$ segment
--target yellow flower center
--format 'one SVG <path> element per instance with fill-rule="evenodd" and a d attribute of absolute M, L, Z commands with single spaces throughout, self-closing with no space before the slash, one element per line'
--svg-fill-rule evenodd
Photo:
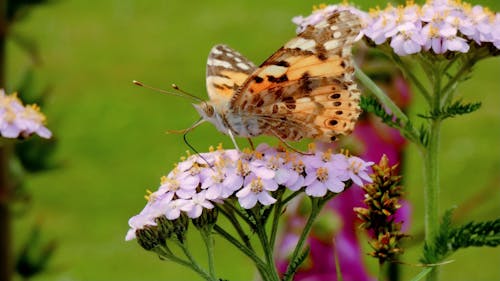
<path fill-rule="evenodd" d="M 319 181 L 321 182 L 325 182 L 328 178 L 328 170 L 326 168 L 322 167 L 320 167 L 316 172 L 316 176 Z"/>
<path fill-rule="evenodd" d="M 250 185 L 251 191 L 255 193 L 259 193 L 263 191 L 263 184 L 261 178 L 257 178 L 253 180 L 252 181 Z"/>
<path fill-rule="evenodd" d="M 355 162 L 351 162 L 350 165 L 349 169 L 355 174 L 357 175 L 362 168 L 362 164 L 361 162 L 353 161 Z"/>
<path fill-rule="evenodd" d="M 237 174 L 241 176 L 247 176 L 250 172 L 249 166 L 248 163 L 243 163 L 243 161 L 239 160 L 238 159 L 237 166 Z"/>
<path fill-rule="evenodd" d="M 294 171 L 300 174 L 304 172 L 305 166 L 302 160 L 297 161 L 293 162 L 292 167 Z"/>
<path fill-rule="evenodd" d="M 322 158 L 323 161 L 325 162 L 329 162 L 331 159 L 332 154 L 332 150 L 330 149 L 327 150 L 327 151 L 323 153 Z"/>

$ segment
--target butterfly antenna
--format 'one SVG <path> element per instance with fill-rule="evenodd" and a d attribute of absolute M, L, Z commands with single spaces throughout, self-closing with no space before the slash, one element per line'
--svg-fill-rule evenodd
<path fill-rule="evenodd" d="M 204 100 L 198 97 L 183 90 L 179 88 L 176 84 L 173 84 L 171 85 L 173 89 L 177 91 L 186 96 L 191 97 L 191 98 L 201 102 L 205 101 Z"/>
<path fill-rule="evenodd" d="M 197 101 L 203 101 L 203 100 L 193 95 L 183 91 L 178 91 L 181 93 L 176 92 L 172 92 L 168 91 L 155 87 L 145 84 L 143 82 L 135 80 L 133 80 L 132 83 L 138 86 L 139 86 L 165 94 L 177 96 L 185 98 L 193 99 Z"/>

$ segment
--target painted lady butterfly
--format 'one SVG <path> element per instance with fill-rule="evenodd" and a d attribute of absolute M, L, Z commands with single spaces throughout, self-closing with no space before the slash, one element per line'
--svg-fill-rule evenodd
<path fill-rule="evenodd" d="M 299 35 L 288 42 L 257 68 L 239 53 L 224 45 L 215 45 L 209 55 L 207 65 L 207 89 L 210 99 L 195 106 L 202 118 L 214 124 L 218 130 L 231 136 L 235 135 L 248 138 L 260 135 L 268 135 L 277 137 L 283 141 L 297 141 L 303 138 L 309 138 L 327 142 L 334 141 L 339 134 L 350 134 L 361 111 L 358 105 L 360 93 L 353 79 L 354 70 L 351 55 L 351 46 L 360 32 L 360 23 L 357 16 L 347 11 L 338 11 L 314 26 L 308 26 Z"/>

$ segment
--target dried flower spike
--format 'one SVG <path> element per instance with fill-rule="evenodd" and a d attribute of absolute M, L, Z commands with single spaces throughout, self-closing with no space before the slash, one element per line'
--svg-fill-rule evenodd
<path fill-rule="evenodd" d="M 395 213 L 401 207 L 399 200 L 403 194 L 400 184 L 401 180 L 401 176 L 397 175 L 397 165 L 389 166 L 387 157 L 385 154 L 381 159 L 378 165 L 372 165 L 373 173 L 371 176 L 373 182 L 362 187 L 365 192 L 365 200 L 366 208 L 359 207 L 354 209 L 358 216 L 362 221 L 361 227 L 365 228 L 373 234 L 374 240 L 369 243 L 374 251 L 368 254 L 379 259 L 381 265 L 386 261 L 394 260 L 395 256 L 403 252 L 403 248 L 400 248 L 399 241 L 407 235 L 400 232 L 402 222 L 395 222 Z"/>

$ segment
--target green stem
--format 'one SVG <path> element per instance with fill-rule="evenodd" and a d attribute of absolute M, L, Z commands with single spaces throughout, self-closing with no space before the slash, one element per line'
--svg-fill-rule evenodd
<path fill-rule="evenodd" d="M 441 124 L 442 120 L 439 117 L 430 121 L 430 125 L 429 136 L 424 155 L 424 176 L 425 183 L 424 187 L 425 241 L 428 245 L 433 245 L 435 237 L 436 237 L 439 231 L 439 156 L 440 134 Z M 441 98 L 442 69 L 438 63 L 434 69 L 434 93 L 432 106 L 432 110 L 438 112 L 441 108 Z M 431 271 L 427 277 L 428 281 L 438 281 L 438 269 L 437 267 Z"/>
<path fill-rule="evenodd" d="M 274 210 L 272 224 L 271 232 L 269 240 L 269 242 L 271 249 L 274 249 L 277 232 L 278 228 L 279 220 L 280 217 L 282 212 L 283 202 L 283 193 L 281 193 L 277 199 L 277 201 L 274 205 Z"/>
<path fill-rule="evenodd" d="M 356 77 L 361 81 L 363 85 L 367 88 L 376 96 L 378 100 L 390 110 L 393 115 L 399 119 L 404 123 L 406 123 L 410 120 L 408 118 L 401 110 L 374 82 L 360 69 L 356 65 Z"/>
<path fill-rule="evenodd" d="M 403 73 L 404 76 L 408 78 L 413 82 L 416 87 L 424 97 L 429 104 L 430 104 L 431 101 L 431 97 L 429 92 L 423 85 L 419 80 L 413 73 L 411 69 L 409 69 L 407 65 L 403 62 L 399 56 L 395 54 L 393 54 L 392 58 L 393 60 Z"/>
<path fill-rule="evenodd" d="M 301 194 L 303 194 L 303 190 L 298 190 L 294 192 L 282 200 L 282 205 L 285 205 L 290 201 L 297 196 Z"/>
<path fill-rule="evenodd" d="M 473 66 L 479 61 L 487 57 L 491 56 L 491 54 L 487 48 L 481 48 L 481 50 L 476 50 L 474 53 L 473 51 L 471 56 L 467 56 L 462 62 L 462 66 L 460 68 L 452 78 L 448 82 L 443 88 L 441 92 L 442 93 L 441 102 L 442 104 L 446 104 L 450 102 L 453 97 L 453 93 L 459 82 L 463 81 L 465 76 L 471 72 Z"/>
<path fill-rule="evenodd" d="M 169 249 L 162 246 L 161 246 L 153 249 L 153 253 L 154 252 L 160 256 L 171 261 L 175 262 L 184 266 L 191 267 L 191 265 L 189 261 L 182 259 L 172 254 L 172 253 Z"/>
<path fill-rule="evenodd" d="M 458 58 L 460 58 L 460 56 L 455 56 L 455 57 L 448 61 L 448 62 L 444 68 L 443 71 L 444 75 L 448 75 L 447 73 L 450 68 L 454 65 Z"/>
<path fill-rule="evenodd" d="M 234 205 L 230 203 L 226 205 L 228 206 L 228 208 L 232 210 L 234 212 L 246 222 L 252 229 L 255 228 L 255 224 L 249 219 L 249 217 L 242 212 L 241 211 L 239 208 L 234 206 Z"/>
<path fill-rule="evenodd" d="M 154 249 L 154 252 L 158 254 L 158 255 L 171 261 L 191 269 L 197 273 L 203 278 L 208 281 L 217 281 L 217 279 L 213 279 L 202 269 L 195 263 L 180 258 L 172 254 L 172 253 L 169 249 L 162 246 L 163 247 L 158 247 Z"/>
<path fill-rule="evenodd" d="M 203 228 L 201 232 L 203 240 L 205 244 L 207 250 L 209 273 L 212 279 L 217 280 L 216 273 L 215 274 L 214 255 L 214 243 L 212 233 L 212 227 L 206 227 L 208 228 Z"/>
<path fill-rule="evenodd" d="M 248 236 L 243 229 L 239 222 L 234 215 L 234 214 L 229 211 L 226 210 L 223 206 L 228 205 L 226 204 L 222 205 L 216 205 L 219 210 L 231 223 L 242 240 L 245 245 L 249 249 L 253 251 L 253 248 L 250 242 L 250 240 Z"/>
<path fill-rule="evenodd" d="M 229 242 L 232 244 L 243 253 L 252 260 L 261 273 L 261 275 L 265 275 L 266 276 L 262 276 L 264 280 L 271 280 L 268 278 L 266 278 L 269 273 L 268 268 L 265 262 L 261 260 L 261 258 L 257 256 L 255 252 L 239 242 L 239 241 L 221 227 L 219 225 L 215 225 L 214 230 L 222 236 Z"/>
<path fill-rule="evenodd" d="M 230 221 L 246 247 L 246 249 L 240 247 L 237 243 L 233 243 L 236 247 L 242 251 L 247 251 L 243 252 L 252 259 L 251 255 L 254 251 L 253 247 L 247 234 L 246 234 L 237 218 L 235 217 L 234 212 L 236 208 L 230 203 L 228 203 L 221 205 L 217 205 L 217 207 L 222 214 Z M 254 262 L 261 276 L 265 280 L 269 280 L 269 274 L 267 273 L 267 269 L 262 267 L 258 265 L 258 263 L 255 259 Z M 237 240 L 228 233 L 220 229 L 219 233 L 231 242 L 232 241 L 236 242 Z M 253 227 L 253 223 L 249 227 Z M 240 217 L 243 216 L 240 212 Z M 262 264 L 265 267 L 264 261 Z M 232 207 L 228 207 L 229 204 Z"/>
<path fill-rule="evenodd" d="M 311 212 L 296 245 L 294 251 L 289 260 L 290 261 L 285 275 L 289 278 L 283 281 L 288 281 L 293 280 L 294 272 L 289 272 L 291 268 L 290 267 L 294 264 L 296 259 L 298 258 L 301 253 L 305 243 L 306 243 L 307 239 L 312 228 L 314 222 L 316 218 L 319 214 L 323 206 L 332 196 L 330 193 L 320 200 L 319 198 L 311 198 Z"/>
<path fill-rule="evenodd" d="M 188 248 L 186 244 L 187 243 L 186 241 L 182 242 L 176 241 L 176 243 L 182 250 L 188 259 L 189 259 L 191 267 L 204 278 L 208 281 L 218 281 L 217 278 L 212 278 L 212 276 L 208 274 L 205 270 L 201 268 L 192 255 Z"/>
<path fill-rule="evenodd" d="M 441 120 L 432 120 L 427 149 L 424 159 L 425 189 L 424 194 L 425 202 L 424 200 L 425 220 L 425 240 L 428 245 L 433 245 L 434 240 L 439 230 L 439 160 L 438 162 L 440 136 Z M 437 280 L 437 267 L 428 275 L 427 280 Z"/>
<path fill-rule="evenodd" d="M 268 280 L 280 281 L 279 273 L 277 271 L 274 260 L 273 249 L 270 244 L 268 238 L 265 228 L 265 224 L 262 219 L 259 213 L 260 209 L 258 209 L 260 206 L 255 209 L 253 213 L 255 217 L 257 222 L 256 227 L 257 233 L 263 250 L 270 275 L 270 279 Z"/>
<path fill-rule="evenodd" d="M 441 104 L 446 104 L 450 102 L 453 97 L 452 92 L 453 94 L 459 82 L 463 79 L 466 74 L 470 73 L 471 68 L 474 64 L 476 59 L 472 58 L 462 65 L 462 66 L 453 77 L 444 87 L 442 91 L 442 96 L 441 101 L 440 99 Z"/>
<path fill-rule="evenodd" d="M 362 71 L 356 66 L 356 76 L 366 88 L 372 92 L 377 98 L 380 103 L 389 109 L 394 116 L 399 119 L 403 126 L 403 129 L 405 129 L 404 134 L 417 145 L 420 150 L 424 149 L 419 141 L 419 133 L 412 127 L 405 126 L 409 121 L 409 119 L 401 110 L 373 81 Z"/>
<path fill-rule="evenodd" d="M 383 262 L 379 262 L 378 275 L 377 281 L 378 280 L 379 281 L 384 281 L 385 279 L 385 267 Z"/>

